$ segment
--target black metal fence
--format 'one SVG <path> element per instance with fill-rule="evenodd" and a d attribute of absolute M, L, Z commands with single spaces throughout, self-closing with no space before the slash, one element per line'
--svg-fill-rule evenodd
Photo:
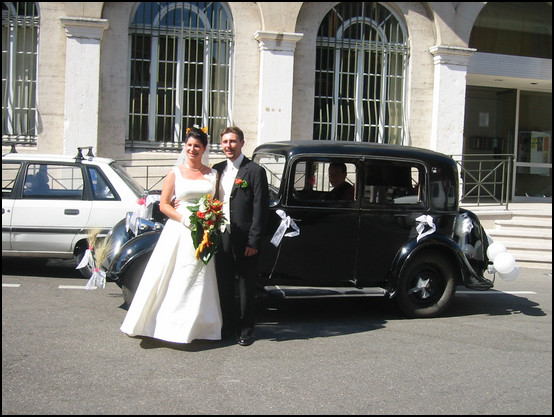
<path fill-rule="evenodd" d="M 513 154 L 464 154 L 451 156 L 458 165 L 462 183 L 461 202 L 467 204 L 493 204 L 508 207 L 512 181 Z M 165 159 L 127 159 L 117 161 L 126 168 L 130 174 L 148 190 L 161 190 L 164 177 L 175 162 L 175 158 Z"/>
<path fill-rule="evenodd" d="M 513 160 L 514 156 L 510 154 L 464 154 L 451 156 L 457 163 L 461 178 L 462 184 L 461 201 L 466 204 L 495 204 L 508 207 L 512 185 L 512 174 Z"/>

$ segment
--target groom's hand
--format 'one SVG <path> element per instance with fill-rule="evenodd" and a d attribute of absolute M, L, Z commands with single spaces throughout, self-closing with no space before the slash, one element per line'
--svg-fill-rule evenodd
<path fill-rule="evenodd" d="M 180 204 L 180 200 L 174 197 L 171 201 L 170 204 L 174 209 L 176 209 L 178 208 Z"/>
<path fill-rule="evenodd" d="M 245 252 L 245 257 L 249 257 L 253 256 L 257 254 L 258 250 L 250 247 L 246 247 Z"/>

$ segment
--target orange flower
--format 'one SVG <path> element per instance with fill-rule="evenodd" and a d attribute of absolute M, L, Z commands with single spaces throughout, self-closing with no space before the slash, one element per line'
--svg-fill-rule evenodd
<path fill-rule="evenodd" d="M 238 187 L 242 188 L 246 188 L 248 187 L 248 183 L 246 181 L 239 178 L 238 177 L 235 181 L 235 183 Z"/>
<path fill-rule="evenodd" d="M 202 260 L 206 265 L 217 250 L 223 225 L 227 222 L 222 210 L 223 203 L 215 199 L 209 193 L 199 199 L 195 204 L 188 207 L 191 212 L 190 219 L 191 225 L 190 227 L 194 246 L 196 250 L 196 259 Z"/>

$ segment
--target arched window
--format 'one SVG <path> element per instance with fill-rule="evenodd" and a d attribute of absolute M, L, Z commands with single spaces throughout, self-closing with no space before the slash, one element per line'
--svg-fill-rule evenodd
<path fill-rule="evenodd" d="M 37 111 L 36 107 L 38 42 L 39 18 L 37 5 L 33 2 L 2 2 L 2 140 L 5 144 L 21 142 L 26 143 L 36 143 L 37 131 Z"/>
<path fill-rule="evenodd" d="M 478 50 L 479 52 L 552 59 L 552 2 L 487 2 L 476 20 L 470 36 L 469 46 Z"/>
<path fill-rule="evenodd" d="M 213 141 L 219 141 L 219 135 L 212 133 L 221 131 L 230 122 L 230 73 L 233 42 L 232 23 L 229 11 L 224 3 L 204 2 L 144 2 L 139 4 L 130 27 L 130 64 L 129 139 L 133 145 L 148 144 L 179 144 L 183 139 L 186 128 L 196 124 L 202 127 L 207 126 Z"/>
<path fill-rule="evenodd" d="M 405 77 L 408 49 L 405 32 L 399 21 L 391 11 L 377 3 L 370 2 L 352 3 L 339 3 L 331 9 L 322 22 L 318 32 L 317 45 L 314 124 L 314 139 L 366 142 L 393 143 L 400 144 L 404 143 L 405 128 L 404 121 Z"/>

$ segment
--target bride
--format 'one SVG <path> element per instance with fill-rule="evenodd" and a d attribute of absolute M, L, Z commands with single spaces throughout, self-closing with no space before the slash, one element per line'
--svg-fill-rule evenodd
<path fill-rule="evenodd" d="M 212 258 L 206 266 L 201 259 L 197 261 L 190 230 L 190 212 L 187 207 L 206 193 L 214 195 L 216 182 L 216 171 L 202 164 L 202 157 L 207 148 L 208 142 L 207 134 L 195 126 L 187 131 L 184 147 L 177 164 L 168 173 L 164 180 L 161 195 L 160 210 L 169 217 L 148 263 L 120 330 L 130 336 L 140 335 L 177 343 L 188 343 L 196 339 L 220 340 L 222 320 L 214 263 Z M 181 202 L 176 209 L 170 204 L 174 194 Z"/>

